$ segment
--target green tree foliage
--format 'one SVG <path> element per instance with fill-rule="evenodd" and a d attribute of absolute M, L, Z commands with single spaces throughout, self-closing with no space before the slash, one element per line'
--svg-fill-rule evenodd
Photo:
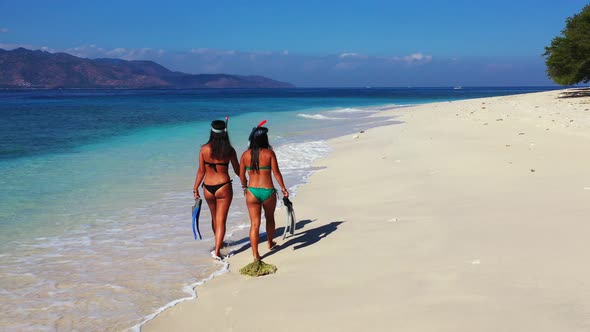
<path fill-rule="evenodd" d="M 582 82 L 586 83 L 590 81 L 590 4 L 584 7 L 581 12 L 566 20 L 566 26 L 559 36 L 555 37 L 552 41 L 550 46 L 546 47 L 544 53 L 548 76 L 556 83 L 562 85 L 570 85 Z"/>

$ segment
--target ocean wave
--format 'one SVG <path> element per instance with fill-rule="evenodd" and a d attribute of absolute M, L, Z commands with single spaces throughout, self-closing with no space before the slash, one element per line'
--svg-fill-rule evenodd
<path fill-rule="evenodd" d="M 278 147 L 276 151 L 278 161 L 279 161 L 281 169 L 286 171 L 301 170 L 307 170 L 311 169 L 313 164 L 316 160 L 329 154 L 331 150 L 330 146 L 324 141 L 312 141 L 310 142 L 286 144 Z M 300 182 L 303 179 L 299 179 Z"/>
<path fill-rule="evenodd" d="M 343 108 L 341 109 L 340 109 L 329 111 L 331 113 L 363 113 L 376 112 L 376 110 L 366 109 L 348 108 Z"/>
<path fill-rule="evenodd" d="M 321 114 L 309 114 L 301 113 L 296 115 L 299 117 L 311 119 L 320 120 L 344 120 L 343 118 L 331 117 L 326 116 Z"/>

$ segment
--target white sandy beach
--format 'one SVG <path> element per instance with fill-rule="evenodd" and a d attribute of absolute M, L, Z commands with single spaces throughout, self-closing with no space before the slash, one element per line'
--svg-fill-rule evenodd
<path fill-rule="evenodd" d="M 252 260 L 250 247 L 228 259 L 231 271 L 197 288 L 198 299 L 184 302 L 162 313 L 143 327 L 143 331 L 514 331 L 590 331 L 590 245 L 590 97 L 558 99 L 559 91 L 531 94 L 430 104 L 384 111 L 403 123 L 368 130 L 356 139 L 348 136 L 329 141 L 335 152 L 317 164 L 328 168 L 311 176 L 310 183 L 300 188 L 294 203 L 300 227 L 295 236 L 282 241 L 278 236 L 280 248 L 262 259 L 279 267 L 276 274 L 258 278 L 244 277 L 238 270 Z M 278 227 L 284 226 L 284 210 L 277 212 Z M 267 254 L 266 243 L 261 243 L 261 254 Z"/>

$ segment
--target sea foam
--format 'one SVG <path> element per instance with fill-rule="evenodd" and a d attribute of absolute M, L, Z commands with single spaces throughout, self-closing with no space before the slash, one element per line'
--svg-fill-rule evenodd
<path fill-rule="evenodd" d="M 301 113 L 296 115 L 299 117 L 305 118 L 309 119 L 322 120 L 343 120 L 343 118 L 334 117 L 330 117 L 322 114 L 311 114 Z"/>

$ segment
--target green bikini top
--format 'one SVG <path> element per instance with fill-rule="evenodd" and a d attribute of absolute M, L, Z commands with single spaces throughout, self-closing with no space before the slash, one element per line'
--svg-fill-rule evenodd
<path fill-rule="evenodd" d="M 271 166 L 261 166 L 260 165 L 259 170 L 270 170 L 271 168 Z M 246 166 L 246 170 L 251 170 L 253 169 L 249 166 Z"/>

